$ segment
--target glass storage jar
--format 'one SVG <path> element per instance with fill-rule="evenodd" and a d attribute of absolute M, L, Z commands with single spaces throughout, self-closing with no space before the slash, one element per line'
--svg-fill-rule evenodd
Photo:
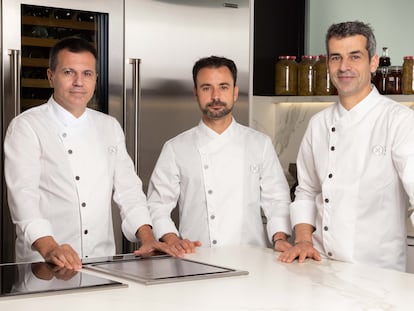
<path fill-rule="evenodd" d="M 402 59 L 404 59 L 402 73 L 402 94 L 408 94 L 406 95 L 414 94 L 414 78 L 413 80 L 414 72 L 414 56 L 406 56 Z"/>
<path fill-rule="evenodd" d="M 400 66 L 391 66 L 390 65 L 388 74 L 386 78 L 386 94 L 402 94 L 401 86 L 402 76 L 402 67 Z"/>
<path fill-rule="evenodd" d="M 317 95 L 331 95 L 336 94 L 336 90 L 331 81 L 327 65 L 327 56 L 325 55 L 319 55 L 319 59 L 318 60 L 315 64 L 315 69 L 314 73 L 315 79 L 315 89 L 314 94 Z"/>
<path fill-rule="evenodd" d="M 384 66 L 382 67 L 378 67 L 375 73 L 375 75 L 373 79 L 373 82 L 380 94 L 386 94 L 386 89 L 387 79 L 389 72 L 389 67 Z"/>
<path fill-rule="evenodd" d="M 297 56 L 279 56 L 278 60 L 275 67 L 275 95 L 297 95 L 297 64 L 295 60 Z"/>
<path fill-rule="evenodd" d="M 303 96 L 310 96 L 314 95 L 314 67 L 317 57 L 315 56 L 303 55 L 301 61 L 298 65 L 298 95 Z"/>

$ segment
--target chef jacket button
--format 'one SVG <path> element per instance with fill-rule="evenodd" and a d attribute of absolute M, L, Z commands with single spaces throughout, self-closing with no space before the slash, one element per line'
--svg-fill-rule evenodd
<path fill-rule="evenodd" d="M 324 226 L 324 231 L 328 231 L 328 226 Z"/>
<path fill-rule="evenodd" d="M 324 203 L 329 203 L 329 199 L 327 198 L 326 197 L 324 201 L 326 202 Z"/>
<path fill-rule="evenodd" d="M 333 146 L 331 146 L 330 150 L 333 151 L 335 150 L 335 147 Z"/>
<path fill-rule="evenodd" d="M 212 240 L 212 244 L 217 244 L 217 240 Z"/>
<path fill-rule="evenodd" d="M 336 130 L 335 126 L 334 128 L 333 126 L 331 129 L 332 132 L 335 132 Z"/>
<path fill-rule="evenodd" d="M 67 133 L 62 133 L 62 137 L 64 138 L 67 137 Z"/>
<path fill-rule="evenodd" d="M 332 256 L 333 254 L 330 252 L 328 252 L 328 256 Z"/>
<path fill-rule="evenodd" d="M 88 234 L 88 230 L 84 230 L 84 233 L 85 235 Z"/>
<path fill-rule="evenodd" d="M 73 152 L 70 148 L 68 151 L 69 154 L 72 154 Z"/>
<path fill-rule="evenodd" d="M 208 194 L 212 194 L 214 192 L 212 190 L 208 190 Z"/>
<path fill-rule="evenodd" d="M 76 181 L 77 180 L 80 180 L 80 177 L 79 176 L 75 176 Z"/>
<path fill-rule="evenodd" d="M 204 165 L 204 169 L 208 169 L 210 167 L 208 165 Z"/>
<path fill-rule="evenodd" d="M 210 219 L 214 220 L 215 219 L 215 215 L 211 215 L 210 218 Z"/>
<path fill-rule="evenodd" d="M 82 202 L 81 206 L 84 207 L 86 207 L 86 203 L 84 202 Z"/>
<path fill-rule="evenodd" d="M 330 173 L 328 176 L 328 178 L 332 178 L 333 176 L 334 175 Z"/>

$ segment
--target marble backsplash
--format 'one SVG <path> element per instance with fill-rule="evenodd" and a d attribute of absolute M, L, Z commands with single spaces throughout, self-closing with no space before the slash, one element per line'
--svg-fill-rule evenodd
<path fill-rule="evenodd" d="M 272 97 L 254 96 L 250 111 L 252 123 L 252 127 L 270 136 L 282 166 L 287 175 L 289 163 L 295 163 L 300 144 L 310 119 L 314 114 L 331 105 L 336 101 L 337 96 L 315 97 Z M 414 100 L 407 96 L 399 98 L 405 101 L 403 103 L 414 109 Z M 412 100 L 407 102 L 407 97 Z"/>
<path fill-rule="evenodd" d="M 251 116 L 252 127 L 270 136 L 290 186 L 294 184 L 296 180 L 289 172 L 289 163 L 295 163 L 300 144 L 311 116 L 332 104 L 336 101 L 336 96 L 319 97 L 303 97 L 302 101 L 297 97 L 259 97 L 255 96 L 250 110 Z M 411 96 L 401 96 L 393 98 L 414 109 L 414 102 Z M 414 227 L 407 218 L 407 235 L 414 237 Z"/>

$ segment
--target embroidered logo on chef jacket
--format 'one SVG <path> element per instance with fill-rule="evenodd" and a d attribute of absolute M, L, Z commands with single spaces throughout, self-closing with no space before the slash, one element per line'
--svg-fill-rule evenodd
<path fill-rule="evenodd" d="M 378 145 L 374 145 L 376 146 L 373 146 L 372 150 L 373 154 L 380 156 L 381 155 L 385 155 L 386 152 L 386 148 L 384 146 Z"/>
<path fill-rule="evenodd" d="M 117 152 L 117 147 L 113 146 L 110 146 L 108 149 L 109 153 L 112 154 L 116 154 Z"/>
<path fill-rule="evenodd" d="M 250 171 L 255 174 L 259 173 L 260 171 L 260 165 L 256 164 L 251 164 L 250 167 Z"/>

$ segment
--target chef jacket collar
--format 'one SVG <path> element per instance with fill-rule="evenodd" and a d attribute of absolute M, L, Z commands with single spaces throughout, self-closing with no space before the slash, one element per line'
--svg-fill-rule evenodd
<path fill-rule="evenodd" d="M 226 136 L 230 134 L 233 130 L 235 126 L 236 122 L 234 119 L 234 117 L 232 117 L 232 119 L 231 123 L 227 129 L 222 133 L 220 134 L 209 128 L 201 119 L 198 126 L 199 129 L 202 133 L 210 138 L 215 138 L 219 136 Z"/>
<path fill-rule="evenodd" d="M 48 101 L 48 103 L 51 108 L 52 113 L 53 113 L 58 120 L 60 122 L 66 127 L 68 127 L 80 125 L 86 122 L 87 122 L 88 116 L 88 109 L 86 109 L 84 113 L 78 118 L 75 117 L 75 116 L 65 109 L 54 100 L 53 96 L 51 96 Z"/>
<path fill-rule="evenodd" d="M 371 92 L 361 101 L 350 110 L 346 110 L 340 103 L 339 100 L 336 106 L 335 118 L 334 123 L 342 121 L 349 126 L 353 124 L 351 123 L 357 122 L 361 119 L 376 105 L 377 101 L 375 98 L 380 96 L 376 88 L 372 86 Z"/>

